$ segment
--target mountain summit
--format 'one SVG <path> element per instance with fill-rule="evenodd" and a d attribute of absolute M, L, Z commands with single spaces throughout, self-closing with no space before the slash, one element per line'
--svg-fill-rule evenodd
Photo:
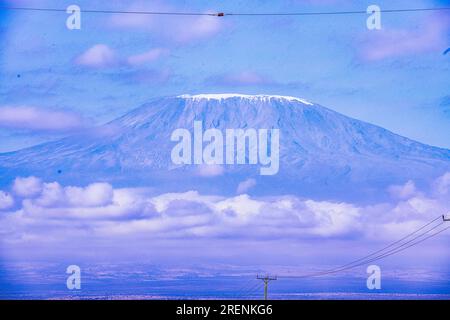
<path fill-rule="evenodd" d="M 8 181 L 16 176 L 33 175 L 49 179 L 84 181 L 97 180 L 108 181 L 122 185 L 150 185 L 160 189 L 176 191 L 192 189 L 233 193 L 238 183 L 250 178 L 255 180 L 254 192 L 261 194 L 268 193 L 314 195 L 331 198 L 366 197 L 376 197 L 390 185 L 413 180 L 417 183 L 425 183 L 450 169 L 450 150 L 429 146 L 395 134 L 378 126 L 350 118 L 326 108 L 299 98 L 271 95 L 202 94 L 157 98 L 115 120 L 88 132 L 14 152 L 0 154 L 0 175 L 2 181 Z M 201 121 L 204 129 L 215 128 L 224 131 L 228 129 L 280 129 L 280 166 L 278 175 L 267 177 L 258 176 L 258 168 L 251 165 L 224 165 L 219 168 L 207 168 L 196 165 L 175 165 L 171 160 L 171 151 L 176 143 L 170 140 L 173 131 L 180 128 L 192 131 L 194 121 Z"/>

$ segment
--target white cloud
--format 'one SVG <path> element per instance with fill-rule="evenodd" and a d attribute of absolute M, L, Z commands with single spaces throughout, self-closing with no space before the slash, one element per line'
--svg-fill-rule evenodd
<path fill-rule="evenodd" d="M 102 44 L 96 44 L 83 53 L 75 59 L 76 64 L 88 67 L 95 68 L 103 68 L 115 66 L 119 64 L 119 60 L 117 54 L 111 48 L 106 45 Z"/>
<path fill-rule="evenodd" d="M 15 193 L 23 199 L 20 207 L 13 207 L 12 198 L 7 192 L 0 192 L 0 208 L 12 210 L 9 214 L 0 216 L 0 232 L 7 230 L 14 230 L 14 238 L 39 238 L 40 235 L 48 237 L 54 232 L 67 235 L 72 229 L 83 230 L 99 237 L 112 237 L 116 235 L 138 235 L 164 239 L 190 237 L 249 237 L 255 239 L 288 238 L 330 238 L 328 237 L 371 239 L 394 239 L 414 230 L 437 216 L 446 213 L 450 200 L 446 197 L 437 197 L 425 196 L 424 192 L 409 193 L 409 198 L 400 189 L 402 198 L 392 203 L 384 203 L 361 206 L 352 203 L 311 200 L 288 195 L 284 196 L 255 198 L 245 194 L 232 197 L 203 195 L 196 191 L 155 195 L 151 189 L 139 188 L 115 189 L 107 183 L 94 183 L 85 187 L 73 186 L 61 186 L 58 182 L 45 183 L 34 177 L 16 179 L 12 188 Z M 445 181 L 445 175 L 436 181 Z"/>
<path fill-rule="evenodd" d="M 6 192 L 0 191 L 0 210 L 8 209 L 14 205 L 14 200 L 12 196 Z"/>
<path fill-rule="evenodd" d="M 112 186 L 106 183 L 95 183 L 90 185 L 85 188 L 75 187 L 69 187 L 65 188 L 65 193 L 67 198 L 70 205 L 77 207 L 93 207 L 104 206 L 111 203 L 113 196 L 113 191 Z"/>
<path fill-rule="evenodd" d="M 222 21 L 216 17 L 206 16 L 202 16 L 197 18 L 190 21 L 183 19 L 185 20 L 183 24 L 173 26 L 178 31 L 174 34 L 175 38 L 180 42 L 185 43 L 204 39 L 209 38 L 213 36 L 219 32 L 222 28 Z M 187 23 L 189 23 L 189 27 L 185 27 Z"/>
<path fill-rule="evenodd" d="M 354 230 L 360 229 L 358 220 L 361 215 L 361 209 L 351 204 L 343 203 L 336 203 L 321 201 L 323 202 L 319 202 L 308 200 L 305 203 L 308 209 L 312 211 L 319 222 L 317 226 L 312 228 L 312 233 L 323 236 L 332 236 L 346 234 Z"/>
<path fill-rule="evenodd" d="M 79 116 L 73 113 L 67 112 L 47 110 L 40 108 L 25 106 L 2 106 L 0 109 L 0 127 L 4 127 L 16 129 L 24 129 L 46 131 L 69 131 L 79 129 L 86 126 L 86 122 Z"/>
<path fill-rule="evenodd" d="M 440 54 L 448 44 L 448 28 L 450 24 L 450 16 L 445 13 L 443 14 L 431 14 L 418 23 L 418 28 L 400 29 L 384 29 L 370 35 L 366 42 L 361 46 L 362 50 L 362 57 L 367 60 L 372 61 L 380 60 L 388 58 L 411 55 L 436 51 Z"/>
<path fill-rule="evenodd" d="M 435 183 L 435 191 L 440 195 L 450 195 L 450 172 L 447 172 L 436 180 Z"/>
<path fill-rule="evenodd" d="M 133 66 L 145 64 L 151 62 L 152 62 L 167 54 L 168 54 L 168 50 L 163 48 L 155 48 L 140 54 L 130 56 L 127 60 L 128 64 Z"/>
<path fill-rule="evenodd" d="M 106 183 L 97 183 L 91 184 L 85 187 L 79 187 L 71 186 L 63 187 L 57 182 L 51 183 L 44 183 L 41 194 L 37 197 L 23 200 L 23 206 L 19 212 L 23 213 L 27 217 L 37 217 L 63 220 L 67 219 L 74 220 L 100 220 L 135 219 L 151 216 L 156 211 L 152 203 L 142 195 L 142 189 L 113 189 L 112 186 Z"/>
<path fill-rule="evenodd" d="M 243 220 L 247 221 L 252 217 L 257 216 L 260 212 L 261 208 L 265 205 L 265 202 L 251 199 L 248 195 L 240 195 L 236 197 L 229 198 L 219 202 L 215 205 L 219 212 L 224 213 L 227 218 L 230 217 L 237 222 Z"/>
<path fill-rule="evenodd" d="M 211 206 L 215 202 L 222 197 L 200 195 L 197 191 L 189 191 L 184 193 L 167 193 L 153 197 L 149 200 L 153 203 L 155 207 L 158 212 L 162 212 L 166 210 L 171 202 L 180 200 L 185 201 L 201 202 Z"/>
<path fill-rule="evenodd" d="M 47 207 L 58 206 L 66 201 L 64 189 L 56 182 L 51 183 L 44 183 L 42 189 L 40 196 L 35 200 L 38 205 L 42 207 Z"/>
<path fill-rule="evenodd" d="M 410 197 L 416 194 L 417 192 L 415 185 L 413 181 L 410 180 L 403 185 L 394 185 L 389 187 L 388 190 L 392 196 L 401 199 L 405 199 Z"/>
<path fill-rule="evenodd" d="M 75 63 L 86 67 L 98 69 L 111 68 L 121 66 L 126 66 L 135 67 L 155 61 L 168 54 L 169 50 L 164 48 L 154 48 L 146 52 L 129 56 L 130 57 L 120 57 L 117 52 L 106 45 L 102 44 L 98 44 L 93 46 L 77 57 L 75 59 Z"/>
<path fill-rule="evenodd" d="M 39 194 L 42 190 L 42 181 L 38 178 L 31 176 L 32 177 L 27 177 L 25 178 L 21 177 L 17 177 L 14 182 L 13 187 L 13 191 L 18 195 L 22 197 L 33 197 Z"/>
<path fill-rule="evenodd" d="M 256 180 L 252 178 L 250 178 L 246 180 L 239 183 L 239 184 L 236 191 L 237 194 L 245 193 L 255 186 L 256 186 Z"/>

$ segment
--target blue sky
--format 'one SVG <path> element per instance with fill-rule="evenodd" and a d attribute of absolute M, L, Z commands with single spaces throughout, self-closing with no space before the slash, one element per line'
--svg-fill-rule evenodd
<path fill-rule="evenodd" d="M 450 53 L 444 54 L 450 46 L 450 12 L 422 12 L 382 15 L 382 31 L 369 31 L 366 27 L 367 15 L 304 17 L 267 17 L 143 16 L 119 14 L 82 13 L 82 30 L 67 30 L 65 12 L 2 11 L 0 17 L 0 151 L 15 150 L 68 135 L 111 120 L 156 97 L 170 95 L 227 92 L 251 94 L 272 94 L 302 97 L 352 117 L 382 126 L 394 132 L 428 144 L 450 148 Z M 95 180 L 87 186 L 69 185 L 39 177 L 18 177 L 0 191 L 0 266 L 16 261 L 27 263 L 31 261 L 86 263 L 116 262 L 170 264 L 180 267 L 188 264 L 218 264 L 227 271 L 230 264 L 273 266 L 276 272 L 295 265 L 322 269 L 358 258 L 408 233 L 448 210 L 450 195 L 450 172 L 430 181 L 425 188 L 410 181 L 389 187 L 390 202 L 363 204 L 306 199 L 298 196 L 262 197 L 239 193 L 231 196 L 206 195 L 196 191 L 160 194 L 152 188 L 132 186 L 123 188 Z M 4 6 L 65 8 L 76 2 L 82 9 L 105 10 L 199 12 L 281 12 L 365 10 L 373 1 L 321 0 L 251 1 L 58 1 L 13 0 L 0 2 Z M 448 241 L 433 240 L 416 249 L 394 257 L 381 266 L 432 268 L 445 273 L 444 285 L 448 282 L 449 260 Z M 382 9 L 450 6 L 450 1 L 420 0 L 376 1 Z M 427 280 L 427 271 L 413 275 Z"/>
<path fill-rule="evenodd" d="M 2 44 L 0 51 L 0 151 L 7 151 L 58 138 L 77 130 L 113 119 L 157 96 L 208 92 L 268 93 L 303 97 L 353 117 L 379 125 L 400 134 L 431 145 L 450 148 L 449 54 L 443 54 L 450 45 L 450 13 L 423 12 L 382 15 L 382 31 L 369 31 L 366 27 L 366 15 L 307 17 L 161 17 L 82 13 L 82 29 L 70 31 L 65 26 L 66 14 L 62 12 L 44 12 L 2 11 L 0 21 Z M 193 12 L 276 12 L 365 10 L 372 1 L 321 0 L 293 1 L 182 1 L 76 1 L 81 8 L 94 9 Z M 377 1 L 381 8 L 432 7 L 449 5 L 449 1 L 414 1 Z M 5 6 L 56 7 L 53 1 L 17 1 L 1 1 Z M 65 8 L 74 2 L 60 1 L 58 7 Z M 13 110 L 16 117 L 4 116 Z"/>

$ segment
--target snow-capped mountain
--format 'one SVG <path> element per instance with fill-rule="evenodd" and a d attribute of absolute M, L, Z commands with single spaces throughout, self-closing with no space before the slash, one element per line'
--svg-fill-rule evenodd
<path fill-rule="evenodd" d="M 121 185 L 145 185 L 168 191 L 188 190 L 193 189 L 214 192 L 234 192 L 238 183 L 249 178 L 255 179 L 255 194 L 300 194 L 333 198 L 378 197 L 389 185 L 413 180 L 417 183 L 424 183 L 450 170 L 450 150 L 425 145 L 395 134 L 383 128 L 350 118 L 326 108 L 299 98 L 269 95 L 203 94 L 199 95 L 185 95 L 155 99 L 109 123 L 85 133 L 14 152 L 0 154 L 0 175 L 2 181 L 10 181 L 14 176 L 33 175 L 49 179 L 66 180 L 83 182 L 104 180 Z M 171 160 L 171 151 L 175 144 L 170 138 L 173 131 L 178 128 L 193 129 L 194 121 L 202 121 L 204 129 L 216 128 L 221 130 L 243 128 L 267 129 L 276 128 L 280 129 L 280 172 L 273 176 L 259 176 L 257 167 L 250 165 L 227 165 L 213 170 L 195 165 L 176 166 Z"/>

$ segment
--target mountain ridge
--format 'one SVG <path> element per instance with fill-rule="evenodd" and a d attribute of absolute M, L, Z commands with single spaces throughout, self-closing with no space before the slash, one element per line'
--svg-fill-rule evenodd
<path fill-rule="evenodd" d="M 200 175 L 198 166 L 174 166 L 169 155 L 175 143 L 170 140 L 170 135 L 177 127 L 192 130 L 193 121 L 202 121 L 204 129 L 213 128 L 223 130 L 230 128 L 280 129 L 280 172 L 277 177 L 265 178 L 258 177 L 255 166 L 236 166 L 224 165 L 222 174 L 212 178 L 233 185 L 228 191 L 232 192 L 238 182 L 251 177 L 257 180 L 259 188 L 269 190 L 277 189 L 282 192 L 309 190 L 315 193 L 334 194 L 333 189 L 349 189 L 361 188 L 374 191 L 384 189 L 389 185 L 413 180 L 423 183 L 450 170 L 450 150 L 426 145 L 391 132 L 381 127 L 348 117 L 325 107 L 300 98 L 274 95 L 203 94 L 157 98 L 85 134 L 69 137 L 13 152 L 0 154 L 0 175 L 11 179 L 16 175 L 31 174 L 56 179 L 73 178 L 82 181 L 89 177 L 107 181 L 120 181 L 122 185 L 160 183 L 170 190 L 176 183 L 181 174 L 185 175 L 185 190 L 214 183 L 211 178 Z M 269 188 L 270 183 L 283 185 Z"/>

